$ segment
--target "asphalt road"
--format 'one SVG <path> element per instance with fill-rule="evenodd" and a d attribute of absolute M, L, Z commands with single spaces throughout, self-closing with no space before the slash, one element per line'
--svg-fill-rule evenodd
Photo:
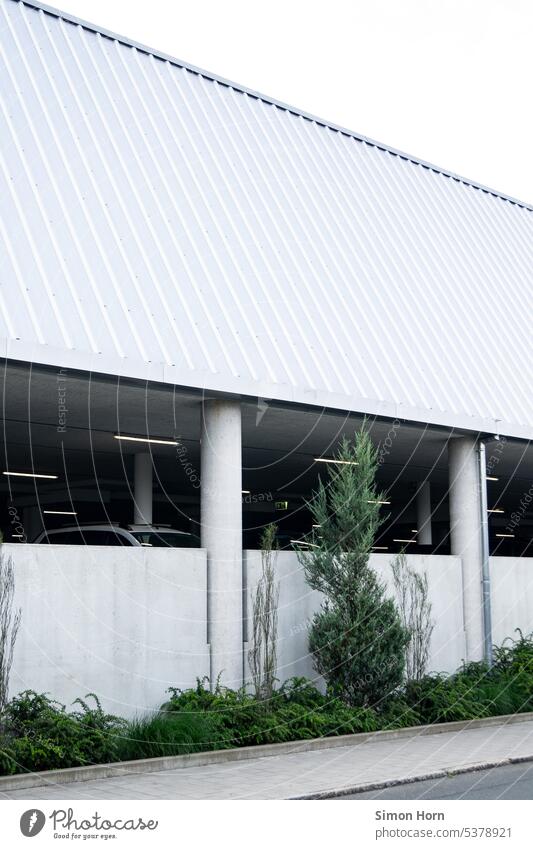
<path fill-rule="evenodd" d="M 533 800 L 533 762 L 520 764 L 508 765 L 487 770 L 467 773 L 451 777 L 416 782 L 383 789 L 339 797 L 338 801 L 363 799 L 402 800 L 429 799 L 438 800 L 455 799 L 476 800 L 494 800 L 498 799 L 515 800 Z"/>

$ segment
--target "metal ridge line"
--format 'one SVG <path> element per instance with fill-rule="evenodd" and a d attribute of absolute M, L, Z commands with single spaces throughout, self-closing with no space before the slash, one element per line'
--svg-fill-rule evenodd
<path fill-rule="evenodd" d="M 35 0 L 11 0 L 78 26 L 124 45 L 188 71 L 205 79 L 217 83 L 294 115 L 375 148 L 425 169 L 452 179 L 457 182 L 527 210 L 533 213 L 533 205 L 444 168 L 363 135 L 338 124 L 331 122 L 262 93 L 193 65 L 170 55 L 61 10 Z"/>

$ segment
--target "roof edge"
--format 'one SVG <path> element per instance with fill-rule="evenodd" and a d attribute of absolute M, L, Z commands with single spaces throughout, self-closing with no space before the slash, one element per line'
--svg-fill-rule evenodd
<path fill-rule="evenodd" d="M 67 22 L 76 25 L 122 44 L 186 70 L 194 74 L 232 89 L 321 126 L 393 155 L 411 163 L 417 165 L 487 194 L 533 212 L 533 204 L 523 201 L 417 157 L 387 145 L 337 124 L 329 121 L 213 73 L 146 45 L 138 42 L 80 18 L 74 15 L 35 0 L 11 0 Z"/>

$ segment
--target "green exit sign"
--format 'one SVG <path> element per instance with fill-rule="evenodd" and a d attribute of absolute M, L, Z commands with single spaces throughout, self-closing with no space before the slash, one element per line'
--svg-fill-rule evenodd
<path fill-rule="evenodd" d="M 280 511 L 289 509 L 288 508 L 288 501 L 277 501 L 274 503 L 275 509 Z"/>

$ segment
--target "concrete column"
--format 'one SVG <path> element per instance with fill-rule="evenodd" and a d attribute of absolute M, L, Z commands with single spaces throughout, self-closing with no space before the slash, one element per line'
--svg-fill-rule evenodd
<path fill-rule="evenodd" d="M 462 558 L 464 624 L 466 639 L 466 659 L 470 661 L 483 659 L 482 564 L 481 531 L 480 521 L 481 511 L 478 458 L 475 438 L 471 437 L 451 438 L 448 444 L 449 472 L 449 490 L 451 553 Z"/>
<path fill-rule="evenodd" d="M 432 545 L 431 508 L 431 489 L 429 481 L 423 481 L 420 485 L 417 491 L 416 499 L 417 517 L 417 542 L 422 545 Z"/>
<path fill-rule="evenodd" d="M 208 638 L 211 654 L 211 682 L 215 682 L 219 673 L 225 686 L 236 688 L 243 684 L 243 615 L 242 592 L 243 585 L 242 544 L 242 479 L 241 412 L 239 401 L 211 400 L 203 403 L 201 450 L 201 542 L 207 553 L 208 587 Z"/>
<path fill-rule="evenodd" d="M 43 505 L 25 506 L 22 511 L 22 525 L 25 536 L 25 541 L 31 544 L 43 530 L 43 517 L 41 512 Z M 20 533 L 20 522 L 15 522 L 11 529 L 16 533 Z"/>
<path fill-rule="evenodd" d="M 150 453 L 136 453 L 134 459 L 134 524 L 152 524 L 153 487 L 153 476 L 152 457 Z"/>

